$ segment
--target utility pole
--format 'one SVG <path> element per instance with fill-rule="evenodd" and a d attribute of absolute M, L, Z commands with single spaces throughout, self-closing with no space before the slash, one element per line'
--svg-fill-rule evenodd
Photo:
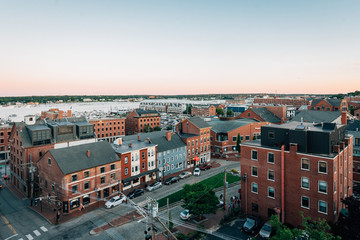
<path fill-rule="evenodd" d="M 169 204 L 169 198 L 167 198 L 167 210 L 168 220 L 167 225 L 169 229 L 170 227 L 170 219 Z"/>
<path fill-rule="evenodd" d="M 152 240 L 155 240 L 155 235 L 154 222 L 154 217 L 152 217 Z"/>
<path fill-rule="evenodd" d="M 225 167 L 224 176 L 224 189 L 223 204 L 224 210 L 226 210 L 226 170 L 227 170 Z"/>

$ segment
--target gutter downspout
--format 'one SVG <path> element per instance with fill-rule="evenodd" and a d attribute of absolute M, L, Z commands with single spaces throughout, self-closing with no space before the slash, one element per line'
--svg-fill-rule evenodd
<path fill-rule="evenodd" d="M 281 215 L 281 222 L 284 223 L 285 221 L 285 185 L 285 174 L 284 167 L 285 169 L 284 163 L 284 145 L 282 145 L 281 148 L 281 210 L 282 208 Z"/>

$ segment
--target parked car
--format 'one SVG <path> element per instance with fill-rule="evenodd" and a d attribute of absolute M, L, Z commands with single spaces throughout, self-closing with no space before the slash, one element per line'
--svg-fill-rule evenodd
<path fill-rule="evenodd" d="M 161 187 L 162 187 L 162 183 L 160 182 L 155 182 L 151 184 L 146 188 L 148 191 L 153 191 Z"/>
<path fill-rule="evenodd" d="M 191 176 L 193 174 L 190 172 L 182 172 L 179 176 L 180 179 L 183 179 Z"/>
<path fill-rule="evenodd" d="M 194 174 L 192 175 L 196 176 L 200 176 L 200 168 L 198 167 L 197 166 L 194 170 Z"/>
<path fill-rule="evenodd" d="M 270 220 L 266 222 L 262 227 L 259 233 L 259 234 L 262 238 L 269 239 L 271 236 L 273 231 L 272 226 Z"/>
<path fill-rule="evenodd" d="M 251 216 L 247 217 L 246 221 L 243 226 L 243 228 L 245 232 L 249 232 L 254 233 L 256 229 L 260 224 L 260 220 L 261 222 L 260 218 L 254 216 Z"/>
<path fill-rule="evenodd" d="M 204 171 L 212 168 L 212 165 L 208 163 L 205 163 L 207 164 L 202 164 L 204 165 L 200 166 L 200 170 Z"/>
<path fill-rule="evenodd" d="M 179 181 L 179 178 L 177 177 L 172 177 L 168 178 L 165 182 L 165 185 L 170 185 L 171 184 Z"/>
<path fill-rule="evenodd" d="M 115 196 L 105 203 L 105 208 L 111 208 L 115 206 L 119 205 L 125 201 L 126 201 L 126 197 L 125 196 L 119 197 L 121 196 Z"/>
<path fill-rule="evenodd" d="M 132 191 L 126 196 L 131 199 L 132 199 L 141 195 L 144 194 L 144 190 L 142 189 L 137 189 Z"/>
<path fill-rule="evenodd" d="M 191 215 L 189 210 L 186 209 L 180 213 L 180 217 L 182 220 L 186 220 L 185 221 L 190 219 L 192 215 Z"/>
<path fill-rule="evenodd" d="M 223 207 L 224 202 L 220 200 L 219 201 L 217 205 L 218 209 L 219 208 Z"/>

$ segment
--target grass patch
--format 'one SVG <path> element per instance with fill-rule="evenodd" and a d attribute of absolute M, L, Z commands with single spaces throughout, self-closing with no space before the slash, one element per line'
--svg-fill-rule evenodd
<path fill-rule="evenodd" d="M 224 172 L 218 174 L 206 179 L 200 182 L 202 183 L 209 187 L 214 188 L 222 187 L 224 184 L 223 180 L 224 178 Z M 184 190 L 180 190 L 178 191 L 158 200 L 159 207 L 161 207 L 166 206 L 167 202 L 167 198 L 169 198 L 169 204 L 171 204 L 179 201 L 182 199 L 183 191 Z M 241 180 L 239 176 L 234 176 L 230 174 L 227 174 L 227 182 L 230 184 Z"/>

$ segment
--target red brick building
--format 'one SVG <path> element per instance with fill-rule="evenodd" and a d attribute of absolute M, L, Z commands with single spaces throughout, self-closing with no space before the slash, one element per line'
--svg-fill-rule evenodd
<path fill-rule="evenodd" d="M 278 124 L 282 123 L 284 119 L 283 120 L 278 117 L 273 113 L 266 108 L 265 107 L 261 107 L 259 108 L 249 108 L 245 111 L 237 116 L 236 119 L 243 119 L 241 118 L 253 119 L 257 120 L 261 122 L 266 122 Z"/>
<path fill-rule="evenodd" d="M 215 116 L 216 114 L 216 107 L 212 105 L 194 105 L 191 109 L 191 115 L 194 116 L 206 117 Z"/>
<path fill-rule="evenodd" d="M 157 177 L 158 168 L 157 167 L 157 145 L 152 143 L 148 138 L 146 141 L 135 140 L 125 141 L 123 142 L 121 138 L 118 138 L 112 146 L 117 154 L 121 160 L 121 177 L 123 185 L 123 189 L 125 190 L 142 185 L 145 185 L 150 182 L 154 181 Z"/>
<path fill-rule="evenodd" d="M 157 111 L 153 110 L 147 110 L 137 109 L 132 112 L 126 116 L 125 125 L 125 129 L 126 129 L 125 133 L 126 135 L 130 135 L 142 132 L 149 132 L 151 127 L 152 130 L 156 127 L 161 127 L 161 124 L 160 115 Z"/>
<path fill-rule="evenodd" d="M 11 130 L 12 126 L 8 124 L 1 124 L 0 127 L 0 161 L 8 161 L 10 157 L 10 147 L 9 138 L 11 134 Z"/>
<path fill-rule="evenodd" d="M 258 215 L 267 220 L 272 214 L 279 214 L 281 221 L 297 227 L 303 223 L 299 212 L 314 219 L 322 218 L 334 223 L 338 217 L 342 207 L 341 199 L 351 195 L 353 191 L 352 182 L 353 174 L 352 170 L 353 162 L 352 154 L 353 150 L 353 136 L 345 136 L 345 126 L 330 123 L 318 124 L 294 122 L 279 125 L 270 125 L 261 127 L 261 141 L 252 141 L 241 144 L 241 172 L 246 181 L 242 181 L 241 201 L 242 209 L 248 214 Z"/>
<path fill-rule="evenodd" d="M 209 124 L 199 117 L 194 117 L 183 120 L 176 127 L 177 131 L 181 138 L 187 146 L 187 163 L 191 166 L 196 164 L 201 163 L 209 162 L 211 158 L 210 153 L 211 152 L 210 147 L 210 133 L 211 127 Z"/>
<path fill-rule="evenodd" d="M 360 108 L 356 110 L 354 110 L 354 115 L 359 121 L 360 119 Z"/>
<path fill-rule="evenodd" d="M 360 191 L 360 120 L 352 120 L 354 121 L 349 121 L 346 127 L 346 133 L 350 135 L 353 135 L 354 140 L 353 141 L 353 176 L 354 192 L 358 193 L 359 195 Z"/>
<path fill-rule="evenodd" d="M 308 110 L 325 111 L 348 111 L 348 104 L 346 100 L 344 99 L 332 99 L 328 98 L 326 99 L 313 99 L 310 106 L 308 106 Z"/>
<path fill-rule="evenodd" d="M 261 126 L 267 125 L 271 123 L 265 122 L 260 122 L 250 119 L 240 119 L 229 121 L 222 121 L 218 119 L 213 119 L 207 123 L 211 126 L 211 135 L 210 139 L 211 145 L 211 150 L 212 156 L 221 157 L 232 157 L 240 153 L 236 149 L 238 135 L 240 135 L 241 142 L 252 141 L 252 140 L 260 138 L 261 132 Z"/>
<path fill-rule="evenodd" d="M 30 166 L 42 157 L 49 149 L 60 148 L 86 143 L 95 142 L 93 130 L 93 125 L 86 121 L 85 117 L 77 118 L 70 118 L 53 121 L 44 121 L 42 120 L 35 123 L 34 119 L 29 116 L 25 122 L 14 123 L 11 131 L 10 140 L 10 173 L 11 183 L 26 196 L 31 197 L 31 193 L 36 196 L 39 194 L 39 187 L 35 184 L 33 188 L 31 186 L 31 181 L 29 171 Z"/>
<path fill-rule="evenodd" d="M 112 118 L 91 119 L 90 118 L 89 122 L 94 125 L 94 131 L 98 139 L 105 140 L 111 142 L 113 142 L 117 137 L 124 136 L 125 134 L 125 118 L 123 117 L 110 117 Z"/>
<path fill-rule="evenodd" d="M 93 204 L 115 194 L 118 194 L 121 187 L 121 165 L 120 160 L 111 146 L 108 142 L 103 141 L 64 148 L 56 149 L 51 149 L 44 154 L 36 163 L 38 171 L 39 179 L 40 196 L 44 204 L 47 204 L 53 207 L 59 206 L 61 204 L 63 213 L 71 213 L 79 210 L 81 204 L 85 207 Z"/>
<path fill-rule="evenodd" d="M 72 112 L 71 110 L 67 110 L 65 113 L 63 110 L 59 110 L 58 108 L 52 108 L 54 109 L 50 109 L 47 111 L 42 111 L 41 114 L 40 119 L 45 119 L 49 120 L 62 119 L 68 117 L 72 117 Z"/>

